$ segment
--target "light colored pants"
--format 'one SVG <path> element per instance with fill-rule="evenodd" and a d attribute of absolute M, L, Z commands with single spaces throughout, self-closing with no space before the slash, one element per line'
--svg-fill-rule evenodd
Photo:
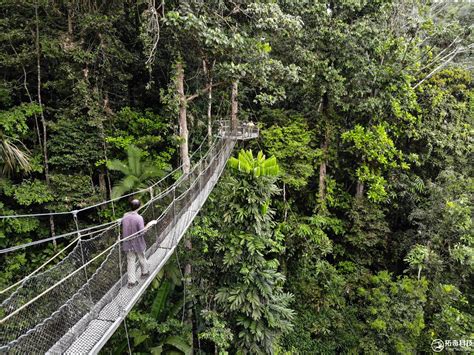
<path fill-rule="evenodd" d="M 128 252 L 127 253 L 127 264 L 128 284 L 132 284 L 138 281 L 136 274 L 136 257 L 138 257 L 139 262 L 141 269 L 141 273 L 144 274 L 148 273 L 148 265 L 144 252 L 140 253 L 134 252 L 135 251 L 130 251 Z"/>

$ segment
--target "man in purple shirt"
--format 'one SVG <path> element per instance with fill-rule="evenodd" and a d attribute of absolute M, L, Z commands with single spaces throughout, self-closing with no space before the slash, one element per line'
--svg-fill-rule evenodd
<path fill-rule="evenodd" d="M 141 204 L 138 199 L 134 199 L 130 203 L 132 211 L 125 213 L 122 219 L 122 239 L 133 236 L 122 242 L 122 248 L 127 256 L 128 287 L 131 288 L 138 284 L 138 280 L 136 274 L 136 260 L 137 256 L 140 264 L 142 277 L 145 277 L 149 275 L 148 264 L 145 255 L 146 245 L 143 233 L 139 233 L 139 232 L 148 228 L 157 222 L 152 220 L 145 228 L 143 217 L 137 213 Z"/>

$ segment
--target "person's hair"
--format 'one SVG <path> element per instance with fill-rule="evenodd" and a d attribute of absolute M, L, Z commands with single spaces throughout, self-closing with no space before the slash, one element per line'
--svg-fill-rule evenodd
<path fill-rule="evenodd" d="M 137 199 L 132 199 L 129 204 L 130 204 L 131 209 L 134 210 L 138 209 L 141 206 L 141 202 Z"/>

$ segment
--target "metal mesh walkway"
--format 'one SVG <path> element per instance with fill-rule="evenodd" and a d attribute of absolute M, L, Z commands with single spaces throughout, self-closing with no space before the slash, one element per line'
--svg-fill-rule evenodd
<path fill-rule="evenodd" d="M 68 256 L 55 266 L 26 280 L 6 299 L 1 303 L 0 316 L 0 351 L 12 353 L 97 353 L 114 332 L 172 254 L 189 226 L 206 200 L 220 176 L 231 153 L 237 139 L 250 139 L 258 136 L 258 129 L 253 126 L 240 126 L 230 131 L 230 126 L 225 124 L 220 127 L 218 136 L 209 149 L 193 167 L 190 172 L 168 187 L 158 186 L 150 189 L 150 199 L 143 207 L 141 213 L 146 221 L 157 220 L 157 224 L 143 232 L 148 248 L 146 252 L 150 268 L 150 276 L 140 280 L 138 285 L 131 289 L 127 289 L 126 260 L 121 247 L 119 222 L 111 224 L 107 229 L 90 234 L 83 238 L 79 234 L 77 244 Z"/>

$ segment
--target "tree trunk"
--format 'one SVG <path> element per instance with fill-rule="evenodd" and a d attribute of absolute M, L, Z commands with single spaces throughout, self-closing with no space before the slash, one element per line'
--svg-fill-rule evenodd
<path fill-rule="evenodd" d="M 320 164 L 319 173 L 319 200 L 321 204 L 324 204 L 326 195 L 326 186 L 327 164 L 327 158 L 329 143 L 329 135 L 327 131 L 325 135 L 324 140 L 321 144 L 322 156 L 323 156 L 322 160 Z"/>
<path fill-rule="evenodd" d="M 38 116 L 35 112 L 34 114 L 35 130 L 37 136 L 39 148 L 40 148 L 40 151 L 43 151 L 42 141 L 40 129 L 39 125 Z M 23 84 L 28 97 L 31 104 L 34 102 L 32 97 L 28 88 L 27 79 L 27 73 L 25 68 L 22 64 L 22 69 L 24 76 Z M 12 47 L 12 48 L 17 56 L 18 56 L 18 54 L 13 46 Z"/>
<path fill-rule="evenodd" d="M 364 183 L 358 180 L 357 182 L 356 189 L 356 193 L 355 197 L 359 199 L 363 197 L 364 189 Z"/>
<path fill-rule="evenodd" d="M 187 101 L 184 92 L 184 73 L 183 64 L 179 61 L 176 66 L 177 68 L 177 91 L 179 99 L 179 132 L 181 140 L 180 145 L 180 155 L 183 166 L 183 173 L 185 174 L 189 173 L 190 169 L 190 163 L 188 141 L 188 136 L 189 134 L 187 126 L 187 107 L 186 109 Z"/>
<path fill-rule="evenodd" d="M 107 199 L 107 190 L 106 175 L 102 170 L 99 174 L 99 187 L 100 195 L 105 199 L 103 200 Z M 104 208 L 105 210 L 106 205 L 105 204 L 101 206 L 103 210 Z"/>
<path fill-rule="evenodd" d="M 326 185 L 326 178 L 327 162 L 326 158 L 323 158 L 322 162 L 320 163 L 319 174 L 319 200 L 322 204 L 323 203 L 325 199 Z M 326 142 L 324 142 L 321 147 L 322 151 L 323 151 L 323 155 L 327 155 L 327 146 Z"/>
<path fill-rule="evenodd" d="M 69 1 L 67 7 L 67 18 L 68 30 L 68 34 L 71 35 L 73 34 L 73 24 L 72 20 L 73 14 L 73 6 L 72 2 Z"/>
<path fill-rule="evenodd" d="M 101 188 L 102 193 L 102 183 L 103 183 L 104 189 L 104 196 L 106 200 L 107 195 L 111 196 L 112 190 L 109 171 L 106 163 L 104 168 L 105 174 L 104 178 L 103 173 L 99 176 L 99 184 Z M 105 161 L 108 162 L 108 154 L 106 140 L 106 135 L 104 126 L 104 122 L 101 118 L 99 122 L 100 135 L 102 143 L 102 147 Z M 114 114 L 109 105 L 108 95 L 106 93 L 103 103 L 104 112 L 108 115 Z M 115 219 L 115 212 L 114 203 L 112 200 L 111 204 L 114 217 Z M 108 179 L 106 184 L 105 181 L 105 177 Z M 106 208 L 106 206 L 104 203 L 103 207 Z M 101 180 L 102 177 L 104 180 L 103 182 Z"/>
<path fill-rule="evenodd" d="M 208 143 L 210 147 L 211 143 L 212 145 L 212 92 L 213 80 L 211 72 L 214 66 L 215 62 L 215 60 L 213 63 L 210 69 L 208 67 L 207 60 L 203 60 L 203 66 L 204 72 L 207 77 L 209 90 L 208 91 L 208 97 L 207 118 Z"/>
<path fill-rule="evenodd" d="M 210 87 L 208 95 L 208 111 L 207 109 L 208 125 L 207 129 L 208 131 L 208 143 L 210 147 L 212 143 L 212 79 L 211 77 L 209 82 L 211 86 Z"/>
<path fill-rule="evenodd" d="M 231 130 L 233 131 L 237 128 L 238 122 L 237 116 L 238 110 L 238 80 L 236 80 L 232 82 L 231 103 Z"/>
<path fill-rule="evenodd" d="M 38 1 L 35 6 L 36 35 L 35 44 L 36 49 L 37 65 L 37 91 L 38 103 L 40 107 L 40 114 L 42 126 L 43 143 L 44 173 L 47 186 L 50 187 L 49 165 L 48 162 L 47 139 L 47 129 L 46 122 L 43 110 L 42 100 L 41 95 L 41 80 L 40 51 L 40 41 L 39 26 L 38 5 Z M 55 235 L 55 227 L 54 220 L 53 216 L 49 216 L 49 220 L 51 236 L 54 237 Z M 56 240 L 53 240 L 53 245 L 55 249 L 57 245 Z"/>
<path fill-rule="evenodd" d="M 325 126 L 325 133 L 323 141 L 320 147 L 322 151 L 322 160 L 320 164 L 319 171 L 319 190 L 318 194 L 319 202 L 323 205 L 325 200 L 326 194 L 326 186 L 327 164 L 327 156 L 329 144 L 328 113 L 329 99 L 327 94 L 324 94 L 320 102 L 318 109 L 321 112 L 324 122 L 326 122 Z"/>

